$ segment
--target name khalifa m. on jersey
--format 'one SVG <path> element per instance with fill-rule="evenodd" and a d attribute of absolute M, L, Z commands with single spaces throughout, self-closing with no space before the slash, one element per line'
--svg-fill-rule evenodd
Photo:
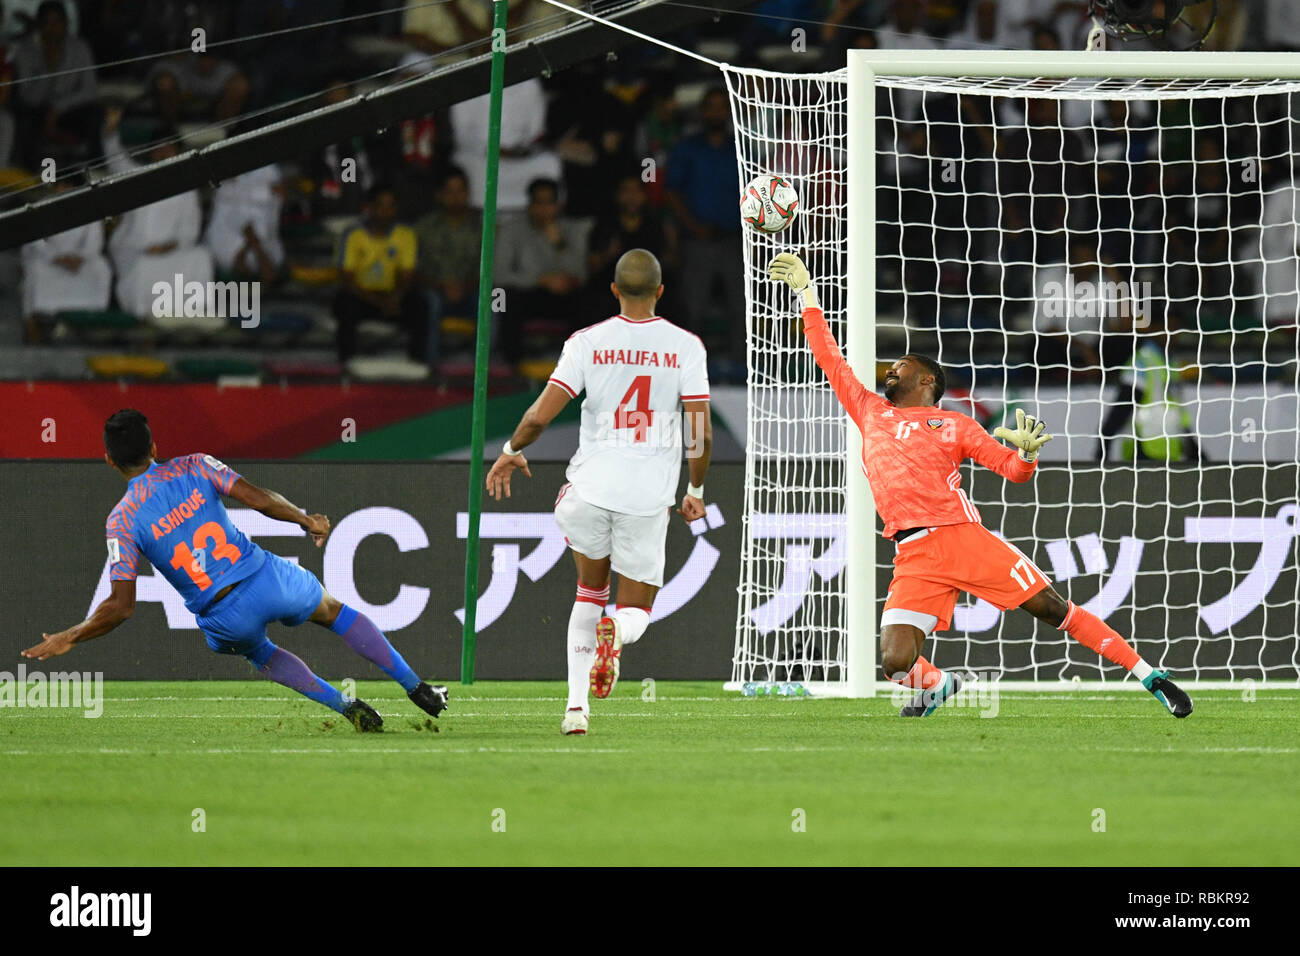
<path fill-rule="evenodd" d="M 655 351 L 606 348 L 593 351 L 592 365 L 638 365 L 661 366 L 667 368 L 679 368 L 678 352 L 662 352 L 662 362 Z"/>

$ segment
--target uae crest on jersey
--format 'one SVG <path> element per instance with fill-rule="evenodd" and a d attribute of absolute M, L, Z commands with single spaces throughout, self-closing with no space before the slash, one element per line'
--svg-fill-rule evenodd
<path fill-rule="evenodd" d="M 927 424 L 932 430 L 936 430 L 940 428 L 945 424 L 945 420 L 941 418 L 932 418 L 927 420 Z"/>

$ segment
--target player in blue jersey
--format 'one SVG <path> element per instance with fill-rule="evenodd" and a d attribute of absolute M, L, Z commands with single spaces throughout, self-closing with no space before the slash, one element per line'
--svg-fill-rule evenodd
<path fill-rule="evenodd" d="M 294 627 L 309 620 L 337 633 L 349 647 L 397 681 L 415 704 L 435 718 L 447 705 L 447 688 L 423 683 L 372 621 L 365 615 L 333 598 L 309 571 L 254 544 L 232 524 L 219 496 L 225 495 L 269 517 L 299 525 L 322 547 L 331 527 L 326 515 L 309 515 L 277 493 L 254 486 L 214 457 L 197 454 L 160 461 L 144 414 L 128 408 L 109 417 L 104 430 L 105 460 L 127 479 L 128 490 L 106 521 L 112 591 L 86 621 L 64 631 L 43 635 L 43 641 L 22 654 L 41 661 L 68 652 L 75 644 L 107 634 L 133 614 L 139 559 L 146 558 L 184 598 L 213 652 L 242 655 L 263 675 L 339 712 L 361 731 L 379 731 L 382 717 L 362 700 L 350 700 L 312 672 L 300 658 L 268 641 L 265 625 L 274 620 Z"/>

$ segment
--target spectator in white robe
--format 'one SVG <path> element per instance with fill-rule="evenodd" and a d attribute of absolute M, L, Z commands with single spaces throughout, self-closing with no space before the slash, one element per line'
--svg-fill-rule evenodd
<path fill-rule="evenodd" d="M 544 143 L 547 106 L 545 91 L 540 80 L 534 78 L 503 89 L 498 180 L 498 210 L 505 212 L 521 212 L 528 206 L 528 184 L 539 178 L 559 180 L 562 174 L 562 164 L 559 155 Z M 453 164 L 463 169 L 468 177 L 470 201 L 473 208 L 480 209 L 484 198 L 489 112 L 489 95 L 484 95 L 453 105 L 449 113 L 455 145 Z"/>
<path fill-rule="evenodd" d="M 115 289 L 119 306 L 125 311 L 138 315 L 151 315 L 156 297 L 152 290 L 155 283 L 173 284 L 178 274 L 183 284 L 193 282 L 208 284 L 213 280 L 213 257 L 207 248 L 199 244 L 202 222 L 200 199 L 196 189 L 126 212 L 109 240 L 108 247 L 117 277 Z M 105 156 L 111 173 L 117 174 L 138 168 L 138 164 L 128 157 L 121 143 L 117 128 L 121 118 L 121 110 L 115 109 L 109 112 L 104 131 Z M 148 154 L 149 162 L 160 162 L 179 154 L 174 132 L 164 130 L 154 135 L 159 142 Z"/>
<path fill-rule="evenodd" d="M 279 234 L 284 192 L 279 168 L 274 164 L 247 172 L 222 183 L 213 195 L 210 220 L 203 241 L 211 252 L 217 269 L 241 279 L 255 279 L 268 283 L 275 280 L 285 262 L 285 251 Z"/>
<path fill-rule="evenodd" d="M 22 248 L 23 286 L 22 293 L 23 313 L 31 323 L 37 315 L 52 315 L 65 310 L 102 310 L 107 308 L 110 300 L 112 277 L 110 265 L 104 254 L 104 228 L 100 220 L 25 244 Z M 58 181 L 54 189 L 55 194 L 68 191 L 76 184 L 69 180 Z"/>

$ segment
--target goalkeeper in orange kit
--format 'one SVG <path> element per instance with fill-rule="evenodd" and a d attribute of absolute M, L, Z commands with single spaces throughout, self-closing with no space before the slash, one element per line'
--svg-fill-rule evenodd
<path fill-rule="evenodd" d="M 796 255 L 782 252 L 768 266 L 771 279 L 787 283 L 802 299 L 803 328 L 817 363 L 863 436 L 862 462 L 887 537 L 896 543 L 895 570 L 881 620 L 881 662 L 886 678 L 919 691 L 901 716 L 927 716 L 960 690 L 961 676 L 938 669 L 920 654 L 927 636 L 950 625 L 958 593 L 965 590 L 1005 611 L 1018 606 L 1132 673 L 1175 718 L 1192 713 L 1192 700 L 1170 680 L 1168 671 L 1154 669 L 1116 632 L 1095 615 L 1060 596 L 1033 562 L 1015 547 L 984 528 L 979 513 L 962 488 L 958 465 L 968 457 L 1012 481 L 1023 482 L 1033 477 L 1038 451 L 1051 439 L 1040 422 L 1018 409 L 1016 428 L 998 427 L 993 433 L 1014 447 L 1001 446 L 967 415 L 937 407 L 945 387 L 944 371 L 932 358 L 905 354 L 886 372 L 884 398 L 865 387 L 852 372 L 827 324 L 806 267 Z"/>

